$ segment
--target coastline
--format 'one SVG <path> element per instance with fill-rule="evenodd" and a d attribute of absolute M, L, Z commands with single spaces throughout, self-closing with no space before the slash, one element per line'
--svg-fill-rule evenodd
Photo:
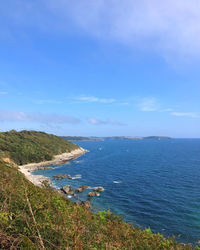
<path fill-rule="evenodd" d="M 68 153 L 64 153 L 57 155 L 55 155 L 53 160 L 49 161 L 42 162 L 36 163 L 32 163 L 24 165 L 18 166 L 18 170 L 22 173 L 23 173 L 25 177 L 35 185 L 41 187 L 43 181 L 48 181 L 49 183 L 50 179 L 49 178 L 42 175 L 32 175 L 31 172 L 38 170 L 42 167 L 44 167 L 52 165 L 60 165 L 65 164 L 69 161 L 74 159 L 90 151 L 84 149 L 80 147 L 80 148 L 74 150 Z"/>

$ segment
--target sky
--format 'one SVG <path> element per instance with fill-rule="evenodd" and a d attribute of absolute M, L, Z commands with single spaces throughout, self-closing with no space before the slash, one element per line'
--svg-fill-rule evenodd
<path fill-rule="evenodd" d="M 74 0 L 7 0 L 1 2 L 0 15 L 0 131 L 7 131 L 12 129 L 21 130 L 25 129 L 43 131 L 57 135 L 96 136 L 141 136 L 160 135 L 181 138 L 200 138 L 200 0 L 168 0 L 164 1 L 156 0 Z"/>

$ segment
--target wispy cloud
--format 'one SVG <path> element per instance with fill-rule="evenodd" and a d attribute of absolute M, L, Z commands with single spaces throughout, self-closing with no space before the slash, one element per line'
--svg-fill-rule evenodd
<path fill-rule="evenodd" d="M 33 102 L 36 104 L 40 105 L 47 104 L 62 104 L 62 101 L 50 100 L 34 100 Z"/>
<path fill-rule="evenodd" d="M 3 122 L 10 121 L 29 122 L 34 122 L 43 123 L 48 124 L 46 123 L 59 124 L 71 123 L 73 124 L 80 123 L 80 120 L 77 118 L 71 116 L 55 114 L 51 114 L 35 113 L 31 113 L 15 111 L 0 110 L 0 121 Z"/>
<path fill-rule="evenodd" d="M 90 124 L 95 125 L 110 125 L 119 126 L 123 126 L 126 125 L 122 123 L 111 119 L 106 120 L 102 120 L 94 118 L 89 118 L 87 119 Z"/>
<path fill-rule="evenodd" d="M 161 112 L 172 112 L 174 110 L 172 108 L 168 108 L 166 109 L 162 109 Z"/>
<path fill-rule="evenodd" d="M 120 106 L 129 106 L 129 103 L 127 102 L 123 102 L 118 104 Z"/>
<path fill-rule="evenodd" d="M 116 100 L 112 98 L 101 98 L 93 96 L 86 96 L 82 95 L 84 96 L 80 96 L 73 99 L 79 102 L 90 103 L 95 103 L 93 102 L 100 103 L 105 103 L 103 104 L 112 103 L 116 101 Z"/>
<path fill-rule="evenodd" d="M 110 39 L 127 44 L 131 46 L 139 46 L 143 48 L 156 50 L 164 56 L 169 53 L 176 59 L 177 56 L 186 57 L 184 56 L 195 57 L 200 57 L 200 2 L 197 0 L 165 0 L 167 1 L 153 0 L 149 1 L 145 0 L 128 0 L 122 1 L 116 0 L 98 0 L 94 1 L 88 0 L 79 0 L 75 1 L 65 0 L 52 0 L 47 2 L 47 7 L 61 18 L 62 18 L 63 24 L 68 21 L 70 17 L 75 24 L 99 39 Z"/>
<path fill-rule="evenodd" d="M 138 107 L 139 107 L 141 111 L 147 111 L 149 112 L 154 111 L 158 111 L 160 107 L 156 99 L 154 98 L 144 98 L 142 99 L 141 99 L 138 105 Z"/>
<path fill-rule="evenodd" d="M 0 95 L 7 95 L 9 93 L 5 91 L 0 91 Z"/>
<path fill-rule="evenodd" d="M 194 112 L 181 112 L 175 111 L 175 108 L 162 108 L 162 106 L 156 99 L 152 97 L 153 98 L 145 98 L 141 99 L 138 105 L 138 106 L 141 111 L 152 112 L 167 113 L 173 116 L 182 117 L 200 118 L 200 113 Z"/>
<path fill-rule="evenodd" d="M 172 112 L 171 115 L 181 117 L 187 117 L 196 118 L 200 118 L 200 114 L 193 112 Z"/>
<path fill-rule="evenodd" d="M 179 56 L 183 58 L 188 57 L 200 58 L 200 4 L 199 0 L 167 0 L 163 1 L 157 0 L 127 0 L 123 1 L 117 0 L 78 0 L 74 1 L 68 0 L 52 0 L 46 1 L 42 0 L 34 1 L 19 1 L 13 0 L 12 3 L 15 9 L 14 15 L 9 8 L 10 1 L 6 1 L 2 4 L 1 9 L 3 16 L 8 18 L 12 21 L 14 25 L 19 25 L 23 27 L 33 26 L 34 25 L 38 27 L 43 31 L 53 32 L 58 31 L 63 32 L 67 32 L 75 26 L 80 28 L 92 36 L 102 40 L 110 40 L 123 43 L 131 47 L 138 47 L 145 49 L 156 51 L 164 57 L 169 54 L 175 59 Z M 2 26 L 4 34 L 10 34 L 11 30 Z M 37 12 L 37 16 L 32 14 Z"/>

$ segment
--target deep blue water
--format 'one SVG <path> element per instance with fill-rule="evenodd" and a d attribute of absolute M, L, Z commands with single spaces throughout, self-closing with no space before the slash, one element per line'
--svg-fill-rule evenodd
<path fill-rule="evenodd" d="M 92 187 L 103 186 L 105 190 L 100 197 L 91 198 L 94 207 L 100 209 L 110 209 L 116 213 L 124 215 L 124 219 L 142 227 L 151 227 L 152 231 L 161 233 L 165 235 L 181 235 L 178 240 L 184 242 L 191 242 L 196 243 L 200 238 L 200 139 L 173 139 L 171 140 L 113 140 L 76 142 L 81 146 L 86 149 L 90 150 L 90 152 L 72 161 L 68 164 L 59 166 L 54 166 L 54 169 L 34 172 L 34 174 L 42 174 L 46 176 L 51 177 L 60 173 L 73 175 L 78 174 L 82 174 L 82 179 L 70 180 L 66 179 L 62 180 L 52 180 L 54 186 L 59 188 L 69 183 L 74 188 L 84 184 L 89 185 Z M 87 190 L 75 198 L 80 200 L 87 199 L 87 193 L 92 190 Z"/>

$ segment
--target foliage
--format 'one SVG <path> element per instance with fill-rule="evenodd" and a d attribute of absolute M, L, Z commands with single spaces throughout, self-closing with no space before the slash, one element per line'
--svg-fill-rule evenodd
<path fill-rule="evenodd" d="M 150 229 L 142 230 L 125 222 L 118 216 L 113 215 L 110 211 L 101 211 L 97 213 L 93 213 L 84 205 L 71 202 L 45 184 L 43 188 L 36 187 L 25 178 L 16 168 L 0 163 L 0 249 L 85 249 L 183 249 L 183 247 L 172 238 L 165 239 L 161 234 L 153 234 Z M 191 249 L 191 246 L 186 246 L 185 249 Z"/>
<path fill-rule="evenodd" d="M 27 131 L 25 130 L 20 132 L 13 130 L 9 132 L 0 132 L 0 157 L 8 157 L 17 164 L 20 165 L 28 163 L 35 162 L 47 161 L 52 159 L 54 155 L 59 154 L 66 152 L 69 152 L 79 147 L 72 143 L 54 135 L 43 133 L 45 132 Z"/>

